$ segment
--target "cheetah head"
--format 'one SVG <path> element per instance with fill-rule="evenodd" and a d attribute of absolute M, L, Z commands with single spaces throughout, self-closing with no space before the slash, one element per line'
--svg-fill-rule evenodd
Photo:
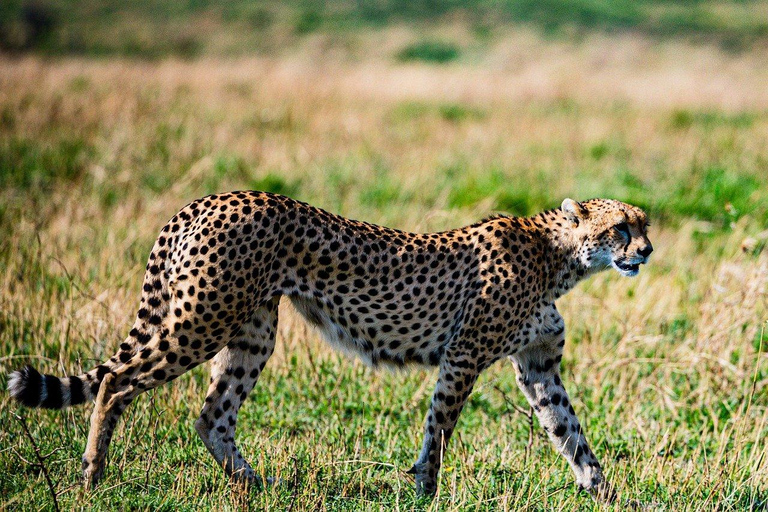
<path fill-rule="evenodd" d="M 571 199 L 564 199 L 561 208 L 573 225 L 573 233 L 576 237 L 578 245 L 578 257 L 584 266 L 595 271 L 611 267 L 624 276 L 634 276 L 638 274 L 640 265 L 646 263 L 654 248 L 647 236 L 648 223 L 644 212 L 639 208 L 615 200 L 595 199 L 580 203 Z"/>

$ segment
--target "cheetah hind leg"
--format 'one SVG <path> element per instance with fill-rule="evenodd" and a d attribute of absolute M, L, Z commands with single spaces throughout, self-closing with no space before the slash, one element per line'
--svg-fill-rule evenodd
<path fill-rule="evenodd" d="M 263 483 L 260 478 L 241 454 L 234 442 L 238 410 L 256 383 L 260 374 L 274 350 L 277 321 L 277 314 L 279 298 L 275 298 L 255 311 L 251 320 L 242 326 L 239 334 L 213 358 L 211 366 L 211 379 L 204 406 L 199 417 L 195 423 L 196 430 L 208 450 L 231 479 L 236 482 L 261 487 Z M 268 479 L 266 483 L 272 483 L 273 479 Z"/>
<path fill-rule="evenodd" d="M 162 331 L 155 334 L 143 349 L 123 364 L 119 365 L 104 376 L 99 386 L 91 419 L 91 424 L 88 439 L 83 457 L 82 466 L 86 489 L 92 489 L 97 485 L 103 474 L 105 468 L 108 449 L 119 418 L 136 396 L 175 378 L 203 361 L 203 357 L 190 360 L 191 364 L 185 367 L 175 365 L 169 355 L 177 355 L 168 351 L 168 346 L 178 347 L 178 338 L 169 336 L 166 332 Z"/>

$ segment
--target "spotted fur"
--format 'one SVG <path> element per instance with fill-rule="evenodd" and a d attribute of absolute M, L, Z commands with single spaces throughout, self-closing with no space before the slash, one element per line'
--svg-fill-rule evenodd
<path fill-rule="evenodd" d="M 25 406 L 59 408 L 96 399 L 83 466 L 87 486 L 94 486 L 103 474 L 108 446 L 119 416 L 137 395 L 173 379 L 211 359 L 211 380 L 204 407 L 194 426 L 208 450 L 229 475 L 244 482 L 258 479 L 234 443 L 237 413 L 273 353 L 280 297 L 284 297 L 334 345 L 374 366 L 420 364 L 439 367 L 439 375 L 426 420 L 422 450 L 412 469 L 419 493 L 434 494 L 443 452 L 479 373 L 504 356 L 512 361 L 519 385 L 558 451 L 569 461 L 579 486 L 604 497 L 611 495 L 597 460 L 590 450 L 558 372 L 565 338 L 563 322 L 554 301 L 591 273 L 611 267 L 626 275 L 634 275 L 653 249 L 646 235 L 646 215 L 639 209 L 614 200 L 564 201 L 561 207 L 530 218 L 496 217 L 467 227 L 439 233 L 415 234 L 349 220 L 282 196 L 259 192 L 236 192 L 205 197 L 185 206 L 162 230 L 149 256 L 136 323 L 114 357 L 85 374 L 61 379 L 26 368 L 9 376 L 11 394 Z"/>

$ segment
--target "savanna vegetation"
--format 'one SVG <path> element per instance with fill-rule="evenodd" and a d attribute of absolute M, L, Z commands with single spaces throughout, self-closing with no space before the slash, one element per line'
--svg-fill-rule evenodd
<path fill-rule="evenodd" d="M 479 2 L 472 8 L 450 2 L 266 3 L 157 2 L 88 4 L 60 0 L 45 5 L 51 21 L 46 33 L 29 38 L 29 6 L 4 3 L 2 23 L 15 27 L 0 61 L 0 388 L 5 389 L 8 372 L 30 362 L 47 373 L 76 374 L 111 356 L 133 322 L 146 258 L 159 229 L 187 201 L 218 190 L 257 189 L 283 193 L 352 218 L 417 231 L 449 230 L 499 211 L 523 216 L 558 205 L 563 198 L 613 197 L 647 208 L 655 254 L 636 279 L 605 272 L 582 284 L 559 303 L 568 325 L 563 377 L 591 444 L 622 496 L 661 510 L 765 510 L 768 506 L 768 186 L 768 75 L 764 4 L 755 2 Z M 204 367 L 138 399 L 124 416 L 111 449 L 110 464 L 100 488 L 88 493 L 79 485 L 80 461 L 88 430 L 90 406 L 58 412 L 23 410 L 0 392 L 0 508 L 51 509 L 55 502 L 63 509 L 261 509 L 546 510 L 607 509 L 576 490 L 568 465 L 555 454 L 515 385 L 513 368 L 501 362 L 482 376 L 460 419 L 434 501 L 418 499 L 406 472 L 417 455 L 435 371 L 378 372 L 332 351 L 283 303 L 276 352 L 240 414 L 239 445 L 261 474 L 278 476 L 284 483 L 257 493 L 230 487 L 192 429 L 208 385 Z"/>

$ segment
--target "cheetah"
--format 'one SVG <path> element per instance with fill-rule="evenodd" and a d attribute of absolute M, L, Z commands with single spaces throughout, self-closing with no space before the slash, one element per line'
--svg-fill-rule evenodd
<path fill-rule="evenodd" d="M 84 374 L 62 378 L 42 374 L 28 366 L 9 375 L 9 391 L 24 406 L 58 409 L 95 400 L 82 467 L 86 488 L 93 488 L 103 475 L 107 450 L 119 417 L 134 398 L 211 359 L 211 383 L 195 428 L 205 446 L 230 478 L 248 484 L 260 481 L 235 444 L 237 413 L 274 351 L 280 297 L 287 297 L 298 312 L 334 346 L 360 357 L 372 367 L 419 364 L 438 367 L 438 377 L 424 426 L 422 450 L 409 472 L 414 475 L 417 493 L 434 495 L 443 453 L 479 374 L 502 357 L 511 360 L 518 384 L 558 452 L 567 459 L 579 487 L 604 500 L 615 496 L 586 440 L 559 374 L 566 328 L 554 302 L 581 280 L 610 267 L 627 277 L 636 275 L 653 250 L 647 235 L 648 222 L 642 209 L 614 200 L 563 201 L 560 207 L 529 217 L 496 216 L 463 228 L 438 233 L 416 234 L 347 219 L 284 196 L 264 192 L 242 191 L 204 197 L 185 206 L 162 229 L 148 258 L 138 313 L 129 334 L 113 357 Z"/>

